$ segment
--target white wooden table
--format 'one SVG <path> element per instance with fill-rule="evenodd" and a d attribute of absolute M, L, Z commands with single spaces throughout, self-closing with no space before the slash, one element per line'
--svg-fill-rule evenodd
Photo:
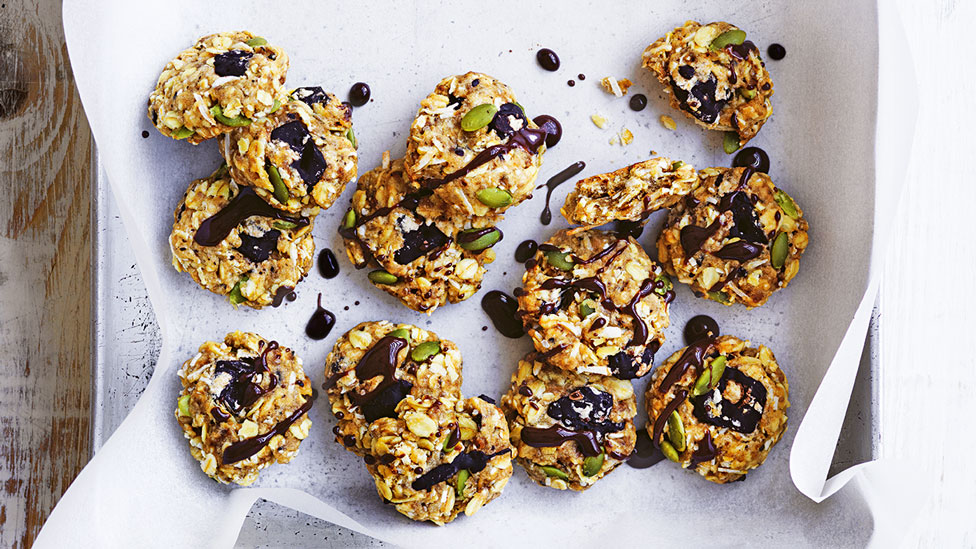
<path fill-rule="evenodd" d="M 909 547 L 976 547 L 976 477 L 967 466 L 976 450 L 971 423 L 971 395 L 976 387 L 976 360 L 967 343 L 969 323 L 976 320 L 976 245 L 968 235 L 974 223 L 966 207 L 976 199 L 976 179 L 964 168 L 975 151 L 976 62 L 971 54 L 976 18 L 976 0 L 897 0 L 906 20 L 914 66 L 920 82 L 920 108 L 915 149 L 882 286 L 883 316 L 881 327 L 883 457 L 898 457 L 916 463 L 918 474 L 932 478 L 931 498 L 918 502 L 920 513 L 904 543 Z M 79 143 L 66 149 L 74 156 L 70 182 L 58 166 L 64 157 L 45 155 L 54 168 L 33 171 L 35 190 L 53 189 L 32 211 L 49 212 L 28 231 L 9 233 L 0 238 L 0 342 L 0 425 L 13 428 L 13 436 L 4 435 L 0 479 L 5 485 L 0 509 L 0 546 L 27 546 L 67 483 L 63 482 L 87 457 L 88 446 L 77 435 L 88 423 L 83 414 L 89 382 L 82 359 L 80 365 L 62 364 L 84 351 L 85 330 L 46 335 L 52 325 L 87 326 L 87 295 L 65 308 L 66 296 L 85 291 L 88 265 L 79 250 L 90 244 L 90 234 L 63 233 L 71 227 L 83 227 L 87 219 L 87 196 L 66 202 L 70 189 L 87 189 L 83 167 L 88 149 Z M 115 335 L 131 342 L 133 391 L 137 395 L 147 381 L 138 374 L 153 365 L 152 323 L 146 321 L 144 289 L 134 269 L 117 282 L 135 296 L 130 318 L 117 319 Z M 292 542 L 321 546 L 372 546 L 380 544 L 294 512 L 284 528 L 301 531 Z M 0 8 L 0 29 L 14 21 L 50 29 L 51 41 L 59 45 L 59 11 L 52 1 L 39 0 L 37 9 L 21 9 L 12 20 L 10 4 Z M 12 197 L 23 177 L 7 162 L 19 158 L 17 150 L 0 148 L 3 195 Z M 246 546 L 275 546 L 276 538 L 253 529 L 239 541 Z M 24 215 L 22 205 L 0 208 L 0 226 L 9 227 Z M 0 145 L 24 143 L 17 126 L 0 124 Z M 72 373 L 55 385 L 36 381 L 64 371 Z M 47 280 L 45 292 L 30 294 L 31 280 Z M 67 263 L 51 259 L 65 254 L 65 246 L 76 255 Z M 87 129 L 82 125 L 70 134 L 87 138 Z M 63 431 L 67 422 L 77 427 L 70 434 Z M 19 257 L 26 269 L 9 262 Z M 69 220 L 80 209 L 81 222 Z M 57 74 L 59 83 L 71 77 Z M 56 450 L 37 444 L 57 444 Z M 63 301 L 46 302 L 52 296 Z"/>

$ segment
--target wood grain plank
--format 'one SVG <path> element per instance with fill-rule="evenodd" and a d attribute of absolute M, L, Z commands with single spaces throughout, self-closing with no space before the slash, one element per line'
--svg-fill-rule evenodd
<path fill-rule="evenodd" d="M 976 125 L 976 113 L 971 106 L 976 93 L 976 78 L 968 45 L 976 15 L 976 4 L 970 0 L 900 0 L 919 84 L 920 108 L 915 144 L 907 185 L 884 274 L 881 359 L 883 370 L 881 422 L 884 456 L 912 462 L 916 475 L 929 481 L 932 490 L 930 499 L 917 502 L 920 517 L 904 540 L 903 547 L 976 547 L 976 523 L 971 516 L 976 504 L 976 480 L 970 464 L 976 446 L 971 425 L 976 359 L 972 349 L 972 326 L 976 319 L 976 242 L 972 237 L 972 217 L 968 206 L 976 201 L 976 187 L 968 165 L 973 157 L 973 129 Z"/>
<path fill-rule="evenodd" d="M 0 2 L 0 191 L 5 198 L 0 201 L 0 434 L 4 438 L 0 451 L 0 547 L 29 547 L 53 506 L 87 460 L 89 451 L 90 347 L 90 190 L 91 136 L 72 77 L 63 38 L 60 1 L 52 0 Z"/>

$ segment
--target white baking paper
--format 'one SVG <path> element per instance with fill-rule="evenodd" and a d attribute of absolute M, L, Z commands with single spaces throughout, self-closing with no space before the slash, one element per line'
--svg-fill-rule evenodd
<path fill-rule="evenodd" d="M 123 0 L 88 2 L 68 0 L 64 7 L 65 31 L 78 88 L 162 331 L 163 347 L 150 384 L 136 407 L 66 492 L 39 536 L 36 547 L 231 546 L 249 507 L 260 497 L 402 546 L 525 546 L 671 543 L 863 546 L 898 510 L 903 491 L 883 482 L 892 469 L 878 463 L 825 480 L 848 400 L 876 287 L 882 240 L 874 227 L 883 227 L 904 170 L 882 170 L 881 163 L 908 156 L 907 140 L 875 133 L 878 80 L 878 17 L 884 29 L 895 28 L 890 6 L 869 1 L 773 2 L 702 2 L 692 8 L 679 1 L 538 3 L 410 2 L 389 3 L 171 2 L 150 5 Z M 403 154 L 406 131 L 420 101 L 443 76 L 478 69 L 511 84 L 530 114 L 552 113 L 564 124 L 564 139 L 545 156 L 542 181 L 576 160 L 587 162 L 586 177 L 651 157 L 651 150 L 703 167 L 729 165 L 718 133 L 706 133 L 669 109 L 657 83 L 638 64 L 643 47 L 687 19 L 733 21 L 762 48 L 775 41 L 787 45 L 787 59 L 767 62 L 776 86 L 775 114 L 753 143 L 770 152 L 773 179 L 802 205 L 811 223 L 811 242 L 797 279 L 760 309 L 729 308 L 694 298 L 687 288 L 679 289 L 661 358 L 680 348 L 685 320 L 700 312 L 717 317 L 724 331 L 771 347 L 791 380 L 791 428 L 764 465 L 741 483 L 718 487 L 666 462 L 643 471 L 622 467 L 582 495 L 538 488 L 518 468 L 502 497 L 471 516 L 441 528 L 410 522 L 382 504 L 361 461 L 331 440 L 332 417 L 323 398 L 312 410 L 313 431 L 292 463 L 267 469 L 252 489 L 217 485 L 200 472 L 172 415 L 179 386 L 175 370 L 204 341 L 237 329 L 255 331 L 297 350 L 316 384 L 323 382 L 323 362 L 336 337 L 360 321 L 383 318 L 422 325 L 459 344 L 465 359 L 464 394 L 500 396 L 528 340 L 509 341 L 494 331 L 475 298 L 425 316 L 410 311 L 370 285 L 343 257 L 341 277 L 327 281 L 313 274 L 298 287 L 299 299 L 278 309 L 237 311 L 172 268 L 167 241 L 175 205 L 191 180 L 208 175 L 220 162 L 215 144 L 191 145 L 159 136 L 145 116 L 146 100 L 164 63 L 202 34 L 245 27 L 286 48 L 291 58 L 288 86 L 320 85 L 342 96 L 354 81 L 368 81 L 375 100 L 354 113 L 362 174 L 377 164 L 384 149 Z M 517 287 L 522 270 L 511 255 L 522 239 L 543 240 L 565 222 L 543 227 L 537 221 L 544 197 L 540 194 L 508 215 L 483 291 Z M 322 342 L 309 341 L 302 331 L 319 291 L 338 319 L 334 333 Z M 647 93 L 649 108 L 637 114 L 598 87 L 599 78 L 610 75 L 635 81 L 630 93 Z M 318 217 L 314 232 L 318 248 L 343 249 L 335 230 L 352 189 L 337 206 Z M 539 69 L 533 55 L 542 46 L 557 50 L 564 64 L 555 75 Z M 656 215 L 640 241 L 651 250 L 664 213 Z M 610 136 L 626 127 L 636 135 L 630 146 L 609 145 Z M 662 114 L 675 116 L 679 130 L 667 131 L 657 119 Z M 608 128 L 598 130 L 588 118 L 596 112 L 609 118 Z M 914 120 L 914 108 L 900 103 L 897 116 Z M 565 184 L 552 199 L 557 208 L 571 186 Z"/>

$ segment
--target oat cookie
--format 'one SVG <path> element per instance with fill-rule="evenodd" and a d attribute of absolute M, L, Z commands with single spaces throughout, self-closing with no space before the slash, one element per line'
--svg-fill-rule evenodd
<path fill-rule="evenodd" d="M 348 257 L 357 268 L 373 267 L 367 276 L 372 283 L 398 299 L 411 309 L 429 314 L 442 304 L 459 302 L 470 297 L 480 288 L 486 265 L 494 260 L 495 252 L 490 248 L 501 239 L 502 233 L 488 219 L 476 218 L 459 225 L 441 218 L 426 218 L 419 213 L 418 203 L 439 200 L 434 196 L 410 191 L 402 160 L 389 162 L 384 154 L 384 164 L 360 177 L 352 201 L 352 209 L 345 214 L 339 233 L 343 236 Z"/>
<path fill-rule="evenodd" d="M 234 181 L 253 187 L 260 196 L 274 207 L 296 213 L 308 205 L 316 205 L 324 209 L 330 207 L 343 191 L 347 182 L 356 177 L 357 155 L 352 131 L 351 108 L 318 87 L 307 87 L 294 90 L 287 101 L 275 112 L 247 126 L 236 128 L 220 137 L 220 148 Z"/>
<path fill-rule="evenodd" d="M 670 281 L 660 265 L 651 260 L 635 240 L 595 229 L 560 231 L 539 247 L 539 251 L 527 262 L 522 287 L 515 292 L 523 322 L 537 351 L 544 354 L 550 364 L 571 371 L 613 376 L 624 379 L 642 376 L 652 368 L 654 354 L 664 340 L 663 331 L 669 324 L 668 305 L 674 296 Z"/>
<path fill-rule="evenodd" d="M 561 489 L 585 490 L 626 460 L 634 450 L 637 436 L 633 420 L 636 414 L 636 403 L 631 382 L 604 376 L 574 373 L 546 364 L 538 353 L 531 353 L 519 362 L 518 371 L 513 375 L 511 389 L 502 399 L 502 405 L 510 424 L 512 443 L 517 453 L 517 460 L 526 470 L 531 478 L 541 485 Z"/>
<path fill-rule="evenodd" d="M 508 425 L 500 409 L 482 397 L 466 399 L 417 399 L 409 395 L 397 406 L 396 417 L 384 417 L 372 423 L 369 428 L 370 446 L 364 460 L 373 478 L 379 495 L 407 517 L 419 521 L 429 521 L 442 525 L 455 519 L 462 511 L 469 516 L 500 495 L 513 472 Z"/>
<path fill-rule="evenodd" d="M 649 421 L 647 429 L 655 445 L 660 447 L 666 457 L 696 471 L 711 482 L 722 483 L 743 480 L 748 472 L 764 462 L 772 446 L 779 441 L 787 427 L 788 383 L 771 350 L 761 345 L 757 348 L 748 347 L 749 343 L 731 336 L 723 336 L 716 338 L 706 337 L 673 354 L 653 374 L 645 398 Z"/>
<path fill-rule="evenodd" d="M 750 308 L 764 304 L 773 292 L 786 286 L 798 272 L 800 258 L 808 243 L 808 225 L 799 206 L 783 191 L 775 187 L 768 175 L 749 168 L 708 168 L 699 172 L 701 183 L 696 190 L 672 208 L 657 242 L 659 259 L 667 271 L 691 287 L 697 295 L 725 304 L 741 303 Z"/>
<path fill-rule="evenodd" d="M 175 269 L 190 275 L 200 286 L 219 295 L 227 295 L 233 305 L 243 304 L 257 309 L 281 301 L 308 273 L 314 258 L 314 245 L 311 234 L 312 224 L 319 208 L 308 207 L 293 215 L 274 208 L 265 202 L 249 187 L 240 186 L 228 176 L 226 167 L 222 167 L 209 177 L 195 181 L 191 184 L 175 212 L 173 230 L 169 239 Z"/>
<path fill-rule="evenodd" d="M 275 111 L 286 99 L 284 84 L 289 64 L 288 57 L 282 49 L 268 44 L 267 40 L 245 31 L 212 34 L 201 38 L 190 48 L 182 52 L 166 65 L 148 102 L 148 116 L 160 132 L 175 139 L 185 139 L 194 144 L 246 125 Z"/>
<path fill-rule="evenodd" d="M 770 98 L 773 93 L 773 86 L 758 49 L 751 41 L 745 40 L 745 32 L 728 23 L 718 22 L 702 25 L 694 21 L 688 21 L 647 47 L 642 56 L 642 65 L 654 73 L 670 95 L 671 106 L 684 112 L 698 124 L 706 128 L 727 131 L 735 146 L 742 146 L 755 136 L 772 113 Z"/>
<path fill-rule="evenodd" d="M 407 395 L 419 399 L 460 399 L 462 357 L 454 342 L 441 339 L 434 333 L 406 324 L 394 324 L 387 321 L 363 322 L 340 337 L 326 360 L 325 373 L 332 410 L 339 421 L 334 430 L 337 441 L 358 455 L 363 455 L 372 443 L 369 439 L 369 425 L 382 417 L 397 417 L 396 407 Z"/>
<path fill-rule="evenodd" d="M 274 463 L 287 463 L 297 454 L 301 441 L 307 437 L 312 423 L 307 414 L 312 405 L 312 383 L 304 373 L 301 360 L 289 349 L 252 333 L 234 332 L 227 335 L 222 343 L 209 341 L 201 345 L 197 355 L 186 361 L 178 371 L 183 390 L 178 400 L 175 415 L 189 442 L 191 453 L 206 474 L 221 483 L 234 483 L 244 486 L 252 484 L 264 468 Z"/>
<path fill-rule="evenodd" d="M 471 72 L 445 78 L 423 102 L 417 116 L 411 126 L 405 160 L 406 172 L 416 187 L 431 190 L 451 208 L 453 214 L 466 217 L 498 214 L 530 197 L 545 148 L 546 132 L 538 128 L 525 113 L 508 86 L 485 74 Z M 418 210 L 421 215 L 432 217 L 443 212 L 428 210 L 429 204 L 422 204 Z"/>
<path fill-rule="evenodd" d="M 672 206 L 689 193 L 698 185 L 697 173 L 691 165 L 659 156 L 609 173 L 596 175 L 578 181 L 568 196 L 561 210 L 562 215 L 572 224 L 596 226 L 605 224 L 613 220 L 643 223 L 652 212 Z"/>

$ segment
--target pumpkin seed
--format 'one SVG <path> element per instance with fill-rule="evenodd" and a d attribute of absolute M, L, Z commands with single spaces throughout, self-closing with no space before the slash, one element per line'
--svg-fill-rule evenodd
<path fill-rule="evenodd" d="M 266 45 L 269 43 L 264 37 L 256 36 L 245 43 L 252 48 L 254 47 Z"/>
<path fill-rule="evenodd" d="M 754 89 L 746 88 L 740 88 L 738 91 L 740 95 L 744 98 L 748 100 L 754 99 L 757 93 Z"/>
<path fill-rule="evenodd" d="M 342 226 L 345 229 L 351 229 L 355 226 L 356 220 L 356 215 L 354 210 L 349 209 L 344 216 Z"/>
<path fill-rule="evenodd" d="M 585 318 L 594 313 L 596 309 L 596 302 L 591 299 L 587 299 L 580 303 L 579 308 L 579 312 L 582 317 Z"/>
<path fill-rule="evenodd" d="M 447 452 L 452 448 L 451 442 L 453 435 L 453 431 L 449 431 L 442 444 L 442 451 Z"/>
<path fill-rule="evenodd" d="M 746 32 L 738 29 L 733 29 L 724 32 L 716 37 L 711 43 L 709 47 L 712 50 L 720 50 L 730 45 L 739 45 L 743 43 L 746 37 Z"/>
<path fill-rule="evenodd" d="M 674 446 L 667 441 L 661 441 L 660 445 L 660 449 L 663 455 L 670 460 L 677 463 L 681 461 L 678 453 Z"/>
<path fill-rule="evenodd" d="M 404 328 L 399 328 L 394 330 L 388 334 L 389 337 L 393 337 L 402 339 L 410 343 L 409 331 Z"/>
<path fill-rule="evenodd" d="M 712 292 L 707 292 L 708 298 L 714 301 L 716 301 L 725 305 L 730 305 L 731 301 L 727 294 L 721 291 L 716 291 Z"/>
<path fill-rule="evenodd" d="M 788 194 L 781 190 L 777 189 L 774 194 L 774 200 L 787 215 L 794 219 L 798 219 L 799 215 L 794 201 Z"/>
<path fill-rule="evenodd" d="M 662 296 L 673 289 L 673 283 L 667 275 L 662 273 L 656 277 L 655 282 L 663 282 L 663 286 L 659 288 L 655 288 L 655 292 Z"/>
<path fill-rule="evenodd" d="M 281 102 L 277 99 L 275 99 L 272 106 L 271 111 L 270 109 L 269 114 L 272 114 L 278 110 L 281 106 Z"/>
<path fill-rule="evenodd" d="M 231 118 L 223 115 L 221 105 L 214 105 L 210 110 L 210 112 L 217 121 L 227 126 L 234 127 L 242 127 L 250 125 L 253 122 L 248 118 L 242 115 Z"/>
<path fill-rule="evenodd" d="M 282 204 L 286 204 L 288 202 L 289 192 L 282 179 L 278 168 L 272 164 L 267 164 L 266 167 L 270 183 L 272 184 L 274 197 Z"/>
<path fill-rule="evenodd" d="M 723 148 L 726 153 L 729 154 L 735 153 L 740 147 L 740 142 L 738 134 L 734 132 L 725 132 L 723 140 Z"/>
<path fill-rule="evenodd" d="M 428 341 L 420 344 L 413 349 L 410 355 L 411 359 L 416 362 L 423 362 L 440 353 L 441 351 L 441 345 L 439 341 Z"/>
<path fill-rule="evenodd" d="M 248 279 L 248 275 L 244 275 L 239 279 L 230 292 L 228 296 L 230 302 L 235 308 L 241 303 L 242 303 L 248 300 L 242 295 L 241 288 L 242 284 L 246 283 Z"/>
<path fill-rule="evenodd" d="M 561 479 L 568 482 L 569 478 L 566 473 L 555 467 L 547 466 L 540 466 L 542 470 L 546 475 L 546 476 Z"/>
<path fill-rule="evenodd" d="M 567 271 L 571 271 L 574 266 L 570 256 L 570 252 L 550 251 L 544 253 L 548 262 L 548 263 L 561 270 Z"/>
<path fill-rule="evenodd" d="M 668 419 L 667 425 L 668 427 L 668 438 L 675 450 L 682 453 L 686 447 L 686 435 L 682 420 L 676 409 Z"/>
<path fill-rule="evenodd" d="M 770 262 L 773 268 L 780 269 L 784 266 L 789 250 L 789 242 L 787 233 L 781 233 L 777 235 L 773 243 L 771 251 Z"/>
<path fill-rule="evenodd" d="M 508 206 L 512 201 L 512 194 L 506 190 L 494 187 L 479 190 L 476 194 L 476 198 L 485 205 L 491 208 L 500 208 Z"/>
<path fill-rule="evenodd" d="M 583 474 L 588 477 L 593 477 L 601 470 L 605 459 L 605 453 L 602 453 L 597 456 L 592 456 L 585 458 L 583 465 Z"/>
<path fill-rule="evenodd" d="M 286 221 L 275 221 L 272 225 L 275 229 L 284 230 L 288 230 L 296 228 L 297 224 L 292 222 Z"/>
<path fill-rule="evenodd" d="M 684 162 L 679 160 L 672 163 L 671 168 L 672 170 L 676 170 L 684 165 Z"/>
<path fill-rule="evenodd" d="M 353 128 L 350 127 L 346 133 L 346 137 L 350 142 L 355 149 L 358 149 L 358 143 L 354 133 Z"/>
<path fill-rule="evenodd" d="M 459 470 L 456 482 L 456 495 L 458 498 L 462 497 L 465 486 L 467 481 L 470 476 L 470 472 L 466 469 L 464 469 L 460 471 Z"/>
<path fill-rule="evenodd" d="M 709 389 L 713 388 L 718 385 L 718 384 L 721 379 L 727 364 L 727 359 L 725 355 L 720 355 L 712 360 L 709 365 L 710 377 Z"/>
<path fill-rule="evenodd" d="M 384 270 L 375 270 L 368 273 L 367 276 L 369 280 L 377 284 L 390 285 L 394 284 L 398 282 L 398 277 Z"/>
<path fill-rule="evenodd" d="M 174 139 L 181 140 L 191 136 L 195 133 L 194 130 L 189 129 L 184 126 L 182 126 L 174 132 L 173 132 L 172 136 Z"/>
<path fill-rule="evenodd" d="M 502 234 L 499 230 L 492 228 L 491 232 L 487 232 L 473 241 L 465 241 L 463 242 L 458 239 L 458 243 L 461 248 L 470 251 L 481 251 L 491 247 L 501 239 Z M 469 234 L 478 232 L 485 229 L 473 228 L 460 231 L 460 234 Z"/>
<path fill-rule="evenodd" d="M 491 121 L 498 110 L 494 104 L 486 103 L 474 107 L 463 116 L 460 123 L 463 130 L 469 132 L 478 130 L 488 125 Z"/>
<path fill-rule="evenodd" d="M 190 395 L 182 395 L 178 400 L 178 408 L 180 416 L 191 416 L 188 405 L 190 399 Z"/>

